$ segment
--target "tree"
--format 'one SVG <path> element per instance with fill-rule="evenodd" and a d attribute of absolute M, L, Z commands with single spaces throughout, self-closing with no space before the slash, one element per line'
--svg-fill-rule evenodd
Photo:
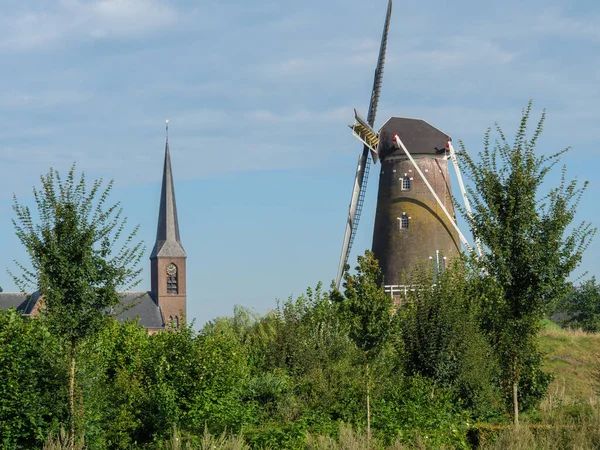
<path fill-rule="evenodd" d="M 57 429 L 57 420 L 65 416 L 66 394 L 66 386 L 58 381 L 62 376 L 66 375 L 66 365 L 57 339 L 50 334 L 45 324 L 40 321 L 24 320 L 20 312 L 12 308 L 0 311 L 0 447 L 4 449 L 21 448 L 40 448 L 48 433 Z"/>
<path fill-rule="evenodd" d="M 564 304 L 564 310 L 569 314 L 566 320 L 564 321 L 566 325 L 575 328 L 580 328 L 587 332 L 600 332 L 600 285 L 597 284 L 595 277 L 592 277 L 573 289 L 573 290 L 568 296 Z"/>
<path fill-rule="evenodd" d="M 424 376 L 433 380 L 441 387 L 449 389 L 460 401 L 461 406 L 470 409 L 476 418 L 485 418 L 497 412 L 499 403 L 499 395 L 497 384 L 493 382 L 497 377 L 497 362 L 490 345 L 480 328 L 480 306 L 478 300 L 478 279 L 470 272 L 470 268 L 462 259 L 455 259 L 445 272 L 435 276 L 430 265 L 416 268 L 411 275 L 410 284 L 424 287 L 409 292 L 406 304 L 395 316 L 404 346 L 404 366 L 409 376 Z"/>
<path fill-rule="evenodd" d="M 543 193 L 543 181 L 568 148 L 548 156 L 536 154 L 535 147 L 543 129 L 545 111 L 543 112 L 531 139 L 527 139 L 527 127 L 532 105 L 530 101 L 522 115 L 521 122 L 513 144 L 509 143 L 500 127 L 496 123 L 497 139 L 491 148 L 491 128 L 485 135 L 483 151 L 479 153 L 479 163 L 468 156 L 462 143 L 460 156 L 472 185 L 468 190 L 474 206 L 472 216 L 467 216 L 470 225 L 485 246 L 485 255 L 476 262 L 485 280 L 486 293 L 482 294 L 487 328 L 493 345 L 502 361 L 504 390 L 511 402 L 514 423 L 518 425 L 518 387 L 525 361 L 537 353 L 536 338 L 540 321 L 556 301 L 565 295 L 568 290 L 567 278 L 578 265 L 595 232 L 590 224 L 583 222 L 576 226 L 572 226 L 580 199 L 587 186 L 587 181 L 581 185 L 576 180 L 568 181 L 563 167 L 560 184 Z"/>
<path fill-rule="evenodd" d="M 348 328 L 349 336 L 363 353 L 364 357 L 366 381 L 367 421 L 367 438 L 370 439 L 370 401 L 371 379 L 369 368 L 370 364 L 380 351 L 391 331 L 392 307 L 392 299 L 384 290 L 378 281 L 381 277 L 381 270 L 378 262 L 371 251 L 366 251 L 364 256 L 359 256 L 355 275 L 351 275 L 346 267 L 343 286 L 344 290 L 343 296 L 334 286 L 330 296 L 332 301 L 338 304 L 340 313 Z"/>
<path fill-rule="evenodd" d="M 33 287 L 40 291 L 45 307 L 43 313 L 52 331 L 59 337 L 69 350 L 70 441 L 75 443 L 75 357 L 77 346 L 84 338 L 96 334 L 105 322 L 107 317 L 106 310 L 120 305 L 119 288 L 129 289 L 137 284 L 140 271 L 138 264 L 143 253 L 143 242 L 134 242 L 138 226 L 130 234 L 123 236 L 127 221 L 118 202 L 110 207 L 106 204 L 113 185 L 112 180 L 104 187 L 101 179 L 94 181 L 88 193 L 84 173 L 76 181 L 74 164 L 63 182 L 58 172 L 51 168 L 46 175 L 41 176 L 41 189 L 33 188 L 37 217 L 33 216 L 28 206 L 21 205 L 15 195 L 13 207 L 17 217 L 12 221 L 18 237 L 28 253 L 31 269 L 16 261 L 17 266 L 22 272 L 21 276 L 10 273 L 16 283 L 24 292 Z"/>

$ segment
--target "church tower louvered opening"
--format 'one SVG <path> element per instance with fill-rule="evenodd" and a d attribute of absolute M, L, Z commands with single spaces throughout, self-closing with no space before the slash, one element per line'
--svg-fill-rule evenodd
<path fill-rule="evenodd" d="M 175 194 L 168 137 L 166 139 L 161 195 L 159 210 L 156 241 L 150 257 L 151 263 L 151 289 L 162 314 L 164 323 L 168 327 L 177 327 L 185 320 L 186 312 L 186 254 L 181 243 L 180 237 Z"/>

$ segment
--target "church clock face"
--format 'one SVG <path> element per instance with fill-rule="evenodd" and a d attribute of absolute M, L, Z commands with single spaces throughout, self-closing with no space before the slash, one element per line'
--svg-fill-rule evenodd
<path fill-rule="evenodd" d="M 175 276 L 177 273 L 177 267 L 172 263 L 168 265 L 166 269 L 166 272 L 168 276 Z"/>

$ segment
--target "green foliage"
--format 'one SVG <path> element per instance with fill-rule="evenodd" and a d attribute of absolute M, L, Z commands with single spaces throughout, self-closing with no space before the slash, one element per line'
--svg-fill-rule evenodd
<path fill-rule="evenodd" d="M 464 407 L 471 410 L 477 419 L 489 417 L 497 413 L 501 403 L 494 381 L 498 374 L 497 361 L 485 336 L 480 329 L 480 320 L 479 291 L 477 287 L 477 280 L 462 261 L 456 261 L 445 273 L 438 277 L 434 285 L 432 272 L 424 267 L 413 274 L 411 284 L 423 287 L 411 292 L 406 305 L 396 317 L 404 345 L 405 353 L 405 369 L 410 376 L 418 375 L 430 378 L 440 386 L 452 390 Z"/>
<path fill-rule="evenodd" d="M 134 322 L 120 323 L 112 320 L 110 325 L 106 327 L 96 336 L 83 342 L 78 351 L 77 357 L 79 361 L 78 377 L 83 395 L 83 404 L 86 412 L 85 433 L 88 448 L 94 449 L 117 448 L 127 448 L 135 441 L 144 442 L 143 427 L 144 407 L 146 407 L 148 391 L 145 386 L 143 368 L 144 356 L 148 353 L 149 337 L 146 330 Z"/>
<path fill-rule="evenodd" d="M 332 283 L 331 299 L 337 305 L 338 311 L 347 330 L 350 338 L 363 353 L 366 400 L 367 440 L 371 440 L 371 420 L 370 403 L 373 378 L 370 368 L 370 364 L 386 343 L 391 331 L 392 305 L 392 298 L 387 295 L 379 282 L 382 278 L 379 264 L 372 252 L 367 251 L 364 256 L 359 256 L 355 275 L 349 274 L 347 266 L 344 276 L 344 292 L 343 296 Z"/>
<path fill-rule="evenodd" d="M 113 186 L 112 181 L 102 190 L 102 179 L 94 181 L 88 192 L 84 174 L 76 181 L 74 165 L 63 182 L 57 170 L 51 169 L 45 176 L 41 176 L 41 189 L 33 189 L 38 216 L 33 216 L 28 206 L 21 205 L 15 195 L 13 207 L 17 217 L 13 221 L 17 236 L 26 249 L 32 268 L 19 263 L 22 274 L 11 274 L 19 287 L 25 292 L 34 286 L 43 296 L 48 323 L 56 330 L 56 334 L 70 343 L 74 343 L 97 331 L 104 322 L 106 309 L 119 305 L 118 288 L 130 288 L 136 284 L 141 269 L 137 267 L 143 252 L 142 243 L 133 243 L 138 227 L 127 236 L 123 236 L 126 220 L 118 203 L 111 206 L 105 205 Z M 119 249 L 114 249 L 123 237 L 124 241 Z"/>
<path fill-rule="evenodd" d="M 460 155 L 473 186 L 468 189 L 473 205 L 473 215 L 467 217 L 472 228 L 485 246 L 486 254 L 475 262 L 483 274 L 485 327 L 496 353 L 501 358 L 502 384 L 508 397 L 519 384 L 528 356 L 536 353 L 536 339 L 540 321 L 568 291 L 567 278 L 578 265 L 596 230 L 584 222 L 576 226 L 572 225 L 580 199 L 587 185 L 579 186 L 576 180 L 568 181 L 564 166 L 560 184 L 544 193 L 542 189 L 544 180 L 558 160 L 568 149 L 546 156 L 537 154 L 535 148 L 542 131 L 545 117 L 543 112 L 531 139 L 527 139 L 527 126 L 531 111 L 531 101 L 524 112 L 513 144 L 509 143 L 500 127 L 496 126 L 498 138 L 491 147 L 491 130 L 486 133 L 483 150 L 477 163 L 463 150 Z M 513 395 L 513 407 L 517 407 L 517 396 Z"/>
<path fill-rule="evenodd" d="M 57 340 L 51 335 L 43 322 L 24 319 L 14 309 L 0 310 L 0 444 L 3 449 L 20 448 L 32 448 L 41 444 L 50 431 L 57 429 L 58 423 L 65 418 L 66 386 L 60 381 L 66 374 L 66 363 Z"/>
<path fill-rule="evenodd" d="M 369 358 L 379 350 L 389 335 L 392 310 L 392 301 L 390 296 L 386 294 L 379 282 L 381 278 L 381 269 L 372 252 L 366 251 L 365 256 L 359 256 L 355 275 L 351 275 L 347 270 L 344 275 L 344 292 L 343 296 L 336 288 L 332 290 L 331 297 L 332 301 L 338 304 L 339 311 L 348 329 L 349 336 L 356 344 Z"/>
<path fill-rule="evenodd" d="M 568 313 L 568 317 L 563 321 L 564 325 L 573 328 L 580 328 L 587 332 L 600 332 L 600 285 L 597 284 L 594 276 L 573 289 L 563 304 L 563 311 Z"/>
<path fill-rule="evenodd" d="M 107 321 L 107 309 L 120 305 L 118 288 L 128 289 L 135 285 L 141 269 L 137 267 L 143 252 L 142 243 L 133 243 L 137 227 L 126 237 L 119 249 L 115 251 L 125 229 L 126 221 L 118 204 L 105 206 L 112 187 L 112 181 L 102 190 L 102 180 L 96 180 L 88 192 L 84 174 L 76 181 L 74 164 L 63 182 L 59 173 L 51 168 L 45 176 L 41 176 L 41 189 L 33 189 L 37 213 L 37 218 L 32 215 L 29 207 L 19 204 L 15 195 L 13 207 L 17 217 L 13 221 L 17 236 L 26 249 L 32 268 L 16 263 L 22 271 L 21 275 L 10 274 L 23 292 L 34 286 L 40 293 L 44 307 L 41 312 L 54 334 L 69 346 L 69 360 L 70 440 L 75 441 L 77 415 L 75 409 L 76 346 L 86 337 L 95 335 Z"/>
<path fill-rule="evenodd" d="M 466 441 L 466 430 L 471 422 L 469 415 L 464 413 L 457 403 L 455 394 L 449 390 L 438 385 L 433 379 L 417 376 L 404 378 L 404 382 L 386 383 L 383 394 L 375 397 L 373 402 L 374 414 L 374 425 L 381 440 L 388 444 L 397 440 L 407 443 L 412 443 L 420 436 L 433 448 L 441 448 L 445 446 L 452 448 L 467 448 Z"/>

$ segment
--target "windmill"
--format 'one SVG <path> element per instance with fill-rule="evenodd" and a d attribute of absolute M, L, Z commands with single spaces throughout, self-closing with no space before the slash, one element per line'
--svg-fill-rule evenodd
<path fill-rule="evenodd" d="M 471 247 L 456 223 L 448 166 L 448 159 L 453 162 L 467 214 L 471 212 L 450 136 L 423 120 L 399 117 L 392 117 L 376 132 L 373 127 L 381 87 L 384 62 L 392 5 L 390 0 L 381 45 L 368 117 L 366 121 L 355 111 L 355 121 L 351 128 L 354 134 L 364 145 L 357 168 L 336 283 L 339 288 L 344 269 L 348 259 L 362 210 L 370 166 L 369 153 L 374 163 L 381 162 L 381 166 L 372 249 L 381 266 L 386 290 L 394 295 L 395 291 L 407 288 L 400 285 L 404 273 L 408 274 L 415 264 L 429 261 L 433 263 L 436 272 L 443 271 L 447 260 L 460 252 L 461 243 L 470 251 Z M 477 250 L 481 255 L 481 243 L 476 239 Z"/>

